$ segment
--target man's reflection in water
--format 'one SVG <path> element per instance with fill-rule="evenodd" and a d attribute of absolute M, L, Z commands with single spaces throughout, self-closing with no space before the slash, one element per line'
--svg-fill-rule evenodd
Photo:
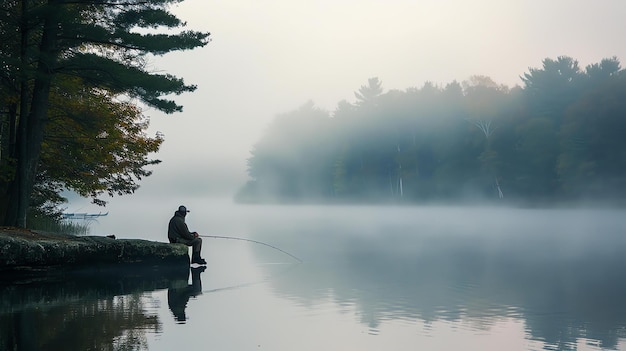
<path fill-rule="evenodd" d="M 192 284 L 188 285 L 188 275 L 186 279 L 170 280 L 170 286 L 168 290 L 168 305 L 173 314 L 176 321 L 180 323 L 185 323 L 186 319 L 185 308 L 190 297 L 195 297 L 202 294 L 202 287 L 200 275 L 206 268 L 204 265 L 199 267 L 194 267 L 190 268 L 192 277 Z"/>

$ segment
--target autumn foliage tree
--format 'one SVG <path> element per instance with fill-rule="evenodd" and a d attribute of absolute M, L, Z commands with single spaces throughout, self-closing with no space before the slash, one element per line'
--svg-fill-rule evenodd
<path fill-rule="evenodd" d="M 49 121 L 46 126 L 38 175 L 41 179 L 37 184 L 35 191 L 66 188 L 73 190 L 85 197 L 92 197 L 97 204 L 105 204 L 98 197 L 103 194 L 120 195 L 131 193 L 139 187 L 137 181 L 151 174 L 145 167 L 161 161 L 148 159 L 147 155 L 158 151 L 163 139 L 160 134 L 150 138 L 145 132 L 149 121 L 137 106 L 129 102 L 117 101 L 106 92 L 94 92 L 84 88 L 79 79 L 75 78 L 51 92 L 50 102 Z"/>

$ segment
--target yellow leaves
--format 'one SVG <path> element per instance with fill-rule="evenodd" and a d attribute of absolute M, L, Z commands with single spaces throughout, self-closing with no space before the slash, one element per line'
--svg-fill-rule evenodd
<path fill-rule="evenodd" d="M 160 162 L 148 159 L 148 154 L 158 151 L 163 141 L 162 135 L 148 136 L 145 132 L 149 125 L 148 118 L 143 115 L 139 107 L 127 101 L 123 101 L 101 89 L 91 89 L 84 87 L 78 78 L 63 78 L 56 86 L 51 95 L 50 123 L 46 126 L 46 135 L 42 152 L 41 169 L 49 174 L 51 178 L 84 195 L 96 196 L 103 193 L 130 193 L 138 187 L 136 180 L 151 173 L 142 168 L 148 165 Z"/>

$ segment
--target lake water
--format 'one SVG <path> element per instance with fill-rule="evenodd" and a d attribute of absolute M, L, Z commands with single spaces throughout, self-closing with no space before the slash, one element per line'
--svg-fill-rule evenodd
<path fill-rule="evenodd" d="M 206 238 L 203 253 L 209 264 L 204 271 L 105 273 L 66 280 L 0 285 L 0 348 L 14 350 L 466 350 L 626 350 L 626 217 L 623 210 L 552 210 L 457 207 L 297 206 L 239 206 L 227 202 L 196 200 L 185 203 L 191 210 L 186 223 L 201 234 L 242 237 L 268 243 L 299 258 L 301 262 L 271 247 L 243 241 Z M 136 207 L 111 208 L 109 215 L 92 224 L 93 234 L 165 241 L 167 222 L 178 205 L 151 201 Z"/>

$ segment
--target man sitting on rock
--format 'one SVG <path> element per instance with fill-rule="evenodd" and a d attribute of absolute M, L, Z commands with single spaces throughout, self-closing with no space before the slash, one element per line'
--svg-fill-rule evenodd
<path fill-rule="evenodd" d="M 197 232 L 190 232 L 185 222 L 185 218 L 188 212 L 191 212 L 184 206 L 180 206 L 171 219 L 170 219 L 168 227 L 168 238 L 171 243 L 181 243 L 192 247 L 192 256 L 191 263 L 205 265 L 206 262 L 200 255 L 202 244 L 202 240 Z"/>

